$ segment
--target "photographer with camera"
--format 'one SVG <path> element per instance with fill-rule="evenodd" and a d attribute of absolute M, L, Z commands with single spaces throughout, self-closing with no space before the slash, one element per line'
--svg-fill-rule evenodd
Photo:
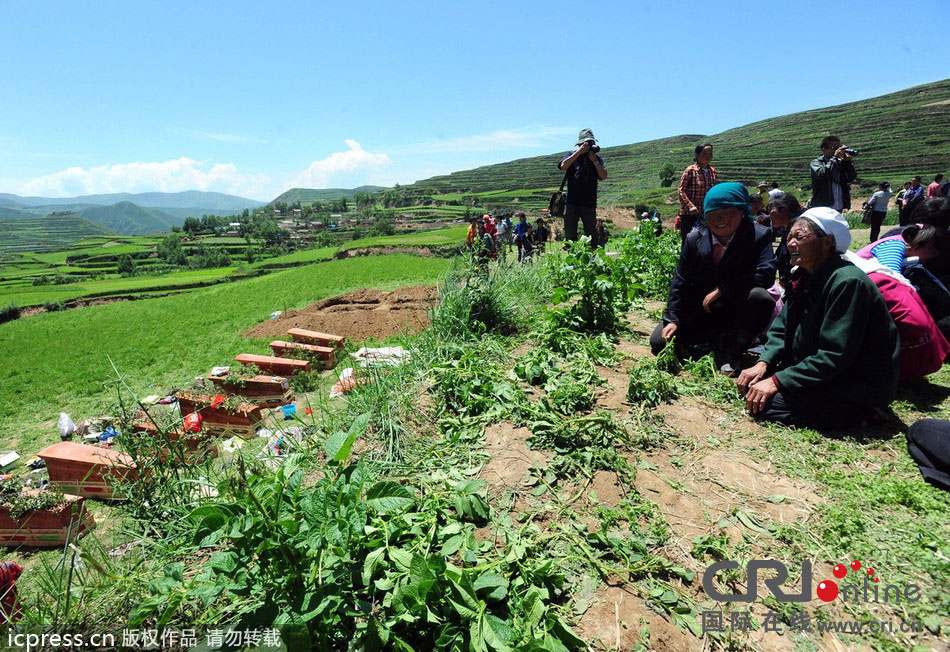
<path fill-rule="evenodd" d="M 851 159 L 859 152 L 851 147 L 843 147 L 839 137 L 831 135 L 824 138 L 821 142 L 822 155 L 811 162 L 812 195 L 810 207 L 829 207 L 840 212 L 849 209 L 851 205 L 849 184 L 857 180 L 857 175 Z"/>
<path fill-rule="evenodd" d="M 598 153 L 600 149 L 590 128 L 579 131 L 576 150 L 565 155 L 559 164 L 559 169 L 566 172 L 567 184 L 567 192 L 564 218 L 565 224 L 566 240 L 573 241 L 578 240 L 578 222 L 582 221 L 585 235 L 590 236 L 593 245 L 596 240 L 596 210 L 598 181 L 607 180 L 607 174 L 602 157 Z"/>

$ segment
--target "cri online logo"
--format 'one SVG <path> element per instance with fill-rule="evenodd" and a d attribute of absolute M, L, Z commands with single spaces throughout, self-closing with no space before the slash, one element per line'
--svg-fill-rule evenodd
<path fill-rule="evenodd" d="M 746 593 L 723 593 L 715 585 L 713 580 L 719 571 L 739 569 L 739 563 L 725 560 L 711 564 L 703 574 L 702 584 L 707 595 L 719 602 L 754 602 L 757 598 L 759 570 L 770 569 L 775 571 L 775 577 L 762 578 L 762 582 L 779 602 L 807 602 L 813 599 L 812 590 L 812 561 L 804 560 L 801 567 L 801 593 L 786 593 L 782 587 L 788 576 L 788 568 L 783 562 L 772 560 L 750 560 L 746 567 L 746 584 L 748 588 Z M 843 602 L 898 602 L 902 600 L 909 602 L 918 602 L 921 598 L 921 588 L 914 584 L 906 584 L 902 591 L 900 586 L 892 584 L 885 586 L 882 596 L 879 590 L 880 578 L 875 576 L 875 570 L 869 567 L 861 574 L 862 563 L 854 559 L 850 564 L 853 578 L 862 577 L 863 587 L 859 584 L 842 584 L 841 589 L 835 580 L 824 580 L 818 583 L 815 594 L 822 602 L 831 602 L 840 596 Z M 843 580 L 848 576 L 849 568 L 842 564 L 836 564 L 832 571 L 836 579 Z"/>

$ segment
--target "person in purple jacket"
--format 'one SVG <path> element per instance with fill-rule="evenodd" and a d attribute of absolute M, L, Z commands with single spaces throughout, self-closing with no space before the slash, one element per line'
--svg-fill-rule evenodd
<path fill-rule="evenodd" d="M 925 189 L 921 184 L 921 176 L 914 176 L 911 182 L 911 187 L 905 192 L 901 201 L 901 205 L 899 213 L 899 222 L 900 226 L 904 226 L 910 223 L 910 217 L 916 207 L 925 197 Z"/>

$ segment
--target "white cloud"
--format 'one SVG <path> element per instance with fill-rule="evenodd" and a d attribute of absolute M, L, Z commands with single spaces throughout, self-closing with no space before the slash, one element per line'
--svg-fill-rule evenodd
<path fill-rule="evenodd" d="M 482 134 L 430 141 L 418 145 L 413 149 L 434 153 L 484 152 L 537 147 L 574 133 L 573 128 L 563 127 L 536 127 L 532 128 L 509 130 L 499 130 L 486 134 Z"/>
<path fill-rule="evenodd" d="M 334 187 L 354 187 L 368 183 L 367 179 L 376 176 L 382 168 L 389 166 L 392 162 L 388 155 L 380 153 L 373 153 L 365 151 L 358 141 L 346 138 L 345 143 L 348 149 L 342 152 L 336 152 L 323 159 L 312 162 L 307 169 L 303 171 L 287 184 L 287 188 L 296 187 L 316 189 Z"/>
<path fill-rule="evenodd" d="M 86 168 L 72 167 L 56 173 L 35 178 L 23 183 L 18 194 L 54 197 L 64 197 L 89 194 L 150 191 L 175 192 L 190 190 L 215 191 L 252 197 L 267 196 L 270 180 L 267 176 L 240 172 L 233 163 L 218 163 L 211 165 L 184 157 L 162 162 L 132 162 Z"/>

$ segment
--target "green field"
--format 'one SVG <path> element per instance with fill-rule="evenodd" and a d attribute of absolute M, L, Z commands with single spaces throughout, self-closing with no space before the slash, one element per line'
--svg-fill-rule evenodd
<path fill-rule="evenodd" d="M 339 251 L 366 247 L 385 246 L 433 246 L 459 244 L 465 241 L 467 227 L 460 226 L 406 234 L 399 234 L 392 236 L 384 236 L 368 237 L 350 241 L 338 247 L 322 247 L 300 250 L 290 254 L 269 258 L 254 265 L 265 268 L 276 267 L 327 260 L 331 258 Z"/>
<path fill-rule="evenodd" d="M 235 266 L 202 270 L 190 270 L 170 273 L 159 277 L 141 276 L 127 278 L 115 277 L 57 285 L 34 286 L 24 283 L 13 285 L 0 283 L 0 304 L 5 305 L 13 304 L 21 307 L 34 306 L 53 301 L 67 301 L 79 298 L 101 298 L 147 293 L 151 291 L 166 292 L 175 289 L 190 289 L 184 286 L 199 284 L 207 284 L 224 279 L 236 269 Z"/>
<path fill-rule="evenodd" d="M 173 271 L 159 275 L 146 275 L 147 270 L 162 261 L 150 256 L 160 238 L 148 236 L 86 238 L 65 249 L 53 252 L 20 254 L 0 261 L 0 306 L 13 305 L 24 307 L 81 299 L 147 295 L 164 292 L 193 290 L 195 285 L 209 285 L 226 279 L 239 268 L 232 266 L 210 269 Z M 339 246 L 306 249 L 279 256 L 261 257 L 249 270 L 265 270 L 329 260 L 342 250 L 366 247 L 391 246 L 433 246 L 459 244 L 464 241 L 466 228 L 462 226 L 387 236 L 368 237 L 346 242 Z M 229 252 L 235 262 L 240 262 L 247 245 L 243 238 L 220 236 L 209 236 L 182 243 L 186 253 L 194 253 L 200 245 L 210 249 L 220 248 Z M 116 271 L 117 258 L 124 253 L 134 255 L 140 274 L 132 277 L 122 277 Z M 58 275 L 67 276 L 72 281 L 64 284 L 33 285 L 33 281 L 41 277 L 51 278 Z"/>
<path fill-rule="evenodd" d="M 55 420 L 61 410 L 80 416 L 108 410 L 112 397 L 106 385 L 111 375 L 110 359 L 146 394 L 168 390 L 219 364 L 227 364 L 239 352 L 266 352 L 266 342 L 244 342 L 240 334 L 275 311 L 300 308 L 327 297 L 363 287 L 393 288 L 407 285 L 435 283 L 448 264 L 445 260 L 398 255 L 366 257 L 323 263 L 167 297 L 88 307 L 78 310 L 43 314 L 0 325 L 0 347 L 5 353 L 0 368 L 0 446 L 22 447 L 27 441 L 31 450 L 55 439 Z"/>
<path fill-rule="evenodd" d="M 356 193 L 361 192 L 371 194 L 385 188 L 378 186 L 363 186 L 351 189 L 330 188 L 332 189 L 315 189 L 293 188 L 286 191 L 272 201 L 271 203 L 284 202 L 291 204 L 298 201 L 302 204 L 309 204 L 315 202 L 323 202 L 336 200 L 344 197 L 349 198 L 353 197 Z"/>

